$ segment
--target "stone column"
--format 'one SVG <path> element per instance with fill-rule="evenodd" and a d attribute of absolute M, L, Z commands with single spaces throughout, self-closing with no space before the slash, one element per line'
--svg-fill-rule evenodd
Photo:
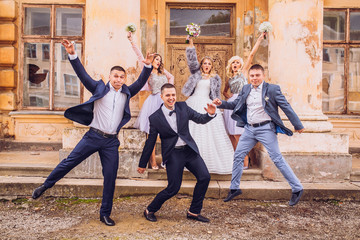
<path fill-rule="evenodd" d="M 298 177 L 305 182 L 349 180 L 351 170 L 351 157 L 348 153 L 349 139 L 347 135 L 332 133 L 332 125 L 322 111 L 321 83 L 322 75 L 322 40 L 323 18 L 323 0 L 284 1 L 280 0 L 269 0 L 269 20 L 274 27 L 269 37 L 269 82 L 280 85 L 283 92 L 289 102 L 302 121 L 307 132 L 300 134 L 296 133 L 291 137 L 279 134 L 280 149 Z M 264 177 L 275 180 L 284 180 L 279 172 L 266 154 L 260 153 L 263 158 L 262 164 Z M 285 123 L 290 129 L 294 129 L 285 116 L 281 111 Z"/>
<path fill-rule="evenodd" d="M 138 29 L 136 33 L 138 40 L 140 33 L 140 0 L 86 0 L 85 47 L 85 58 L 84 65 L 89 75 L 95 79 L 102 79 L 107 84 L 110 70 L 112 66 L 119 65 L 125 68 L 127 72 L 127 80 L 126 84 L 129 85 L 135 80 L 139 73 L 135 67 L 137 59 L 126 36 L 125 26 L 129 23 L 135 23 Z M 137 173 L 137 167 L 144 143 L 146 138 L 144 134 L 135 129 L 125 129 L 133 124 L 131 120 L 119 134 L 120 145 L 119 152 L 119 166 L 118 177 L 122 178 L 139 177 L 145 177 L 148 175 L 141 175 Z M 101 164 L 98 153 L 91 156 L 69 173 L 66 177 L 89 178 L 102 178 Z M 87 130 L 87 127 L 74 123 L 74 127 L 65 129 L 63 133 L 63 149 L 60 150 L 60 161 L 68 155 L 80 140 Z M 129 108 L 137 109 L 137 98 L 132 98 Z M 91 94 L 86 90 L 84 96 L 84 101 L 90 98 Z"/>

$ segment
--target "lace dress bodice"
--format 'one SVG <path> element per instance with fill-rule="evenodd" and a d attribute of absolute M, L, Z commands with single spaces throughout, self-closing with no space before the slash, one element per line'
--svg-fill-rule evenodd
<path fill-rule="evenodd" d="M 235 77 L 230 78 L 228 82 L 231 93 L 235 94 L 239 94 L 243 87 L 243 86 L 247 84 L 247 80 L 243 73 L 241 73 L 234 76 Z"/>
<path fill-rule="evenodd" d="M 200 96 L 204 97 L 209 98 L 210 88 L 210 80 L 208 79 L 203 79 L 198 82 L 196 87 L 195 88 L 194 93 L 191 95 L 194 96 L 198 97 Z"/>
<path fill-rule="evenodd" d="M 163 85 L 168 82 L 166 75 L 162 74 L 163 75 L 159 75 L 155 73 L 151 73 L 151 74 L 148 81 L 150 87 L 152 92 L 152 94 L 156 94 L 160 92 Z"/>

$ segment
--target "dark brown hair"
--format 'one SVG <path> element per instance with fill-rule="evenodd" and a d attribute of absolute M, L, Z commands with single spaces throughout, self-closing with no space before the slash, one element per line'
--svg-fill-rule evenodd
<path fill-rule="evenodd" d="M 161 93 L 163 93 L 163 90 L 166 89 L 172 88 L 176 89 L 174 85 L 170 83 L 165 83 L 161 88 Z"/>
<path fill-rule="evenodd" d="M 251 66 L 249 70 L 250 73 L 250 70 L 261 70 L 264 74 L 264 68 L 259 64 L 255 64 Z"/>
<path fill-rule="evenodd" d="M 110 74 L 113 70 L 122 71 L 126 74 L 126 72 L 124 68 L 120 66 L 113 66 L 110 71 Z"/>

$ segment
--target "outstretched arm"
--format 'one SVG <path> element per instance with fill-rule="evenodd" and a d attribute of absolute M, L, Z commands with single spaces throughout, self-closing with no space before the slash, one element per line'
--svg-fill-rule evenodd
<path fill-rule="evenodd" d="M 141 52 L 137 46 L 134 40 L 133 39 L 132 33 L 130 32 L 128 32 L 127 37 L 129 41 L 131 44 L 132 48 L 138 59 L 138 63 L 139 62 L 141 69 L 144 65 L 143 62 L 145 59 Z"/>
<path fill-rule="evenodd" d="M 197 58 L 196 50 L 193 43 L 193 39 L 194 38 L 190 37 L 189 44 L 190 42 L 189 47 L 186 48 L 186 54 L 188 66 L 191 73 L 192 74 L 193 74 L 200 70 L 200 65 Z"/>
<path fill-rule="evenodd" d="M 197 112 L 191 108 L 187 106 L 188 115 L 190 120 L 194 121 L 196 123 L 201 124 L 205 124 L 211 120 L 216 116 L 215 111 L 216 111 L 216 107 L 215 106 L 211 104 L 207 104 L 207 108 L 204 107 L 204 109 L 208 112 L 204 114 L 201 114 Z"/>
<path fill-rule="evenodd" d="M 147 57 L 143 62 L 145 65 L 140 75 L 136 81 L 132 84 L 129 87 L 130 92 L 131 96 L 133 96 L 137 94 L 145 84 L 147 81 L 152 71 L 152 66 L 151 64 L 154 54 L 147 53 Z"/>
<path fill-rule="evenodd" d="M 97 85 L 97 81 L 93 80 L 88 74 L 77 56 L 75 49 L 75 47 L 73 43 L 65 39 L 61 42 L 68 54 L 71 55 L 71 59 L 69 55 L 69 57 L 70 62 L 74 70 L 78 77 L 88 91 L 89 90 L 93 94 L 95 90 Z"/>
<path fill-rule="evenodd" d="M 262 40 L 267 33 L 265 32 L 263 33 L 261 33 L 261 34 L 258 38 L 252 50 L 251 51 L 249 56 L 244 64 L 243 69 L 242 67 L 242 72 L 247 78 L 249 68 L 250 68 L 252 61 L 259 47 Z"/>
<path fill-rule="evenodd" d="M 233 110 L 237 104 L 239 100 L 239 99 L 240 94 L 235 100 L 230 102 L 222 100 L 221 100 L 217 98 L 213 100 L 213 104 L 217 106 L 218 108 L 227 109 Z"/>

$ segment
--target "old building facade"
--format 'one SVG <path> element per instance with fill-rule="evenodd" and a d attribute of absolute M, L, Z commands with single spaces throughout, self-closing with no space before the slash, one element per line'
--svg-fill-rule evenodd
<path fill-rule="evenodd" d="M 0 0 L 0 137 L 22 142 L 63 142 L 71 147 L 74 141 L 65 138 L 64 129 L 74 128 L 74 124 L 63 117 L 63 111 L 68 107 L 84 101 L 90 96 L 80 83 L 67 60 L 66 54 L 60 43 L 63 38 L 76 41 L 76 49 L 89 74 L 95 78 L 107 81 L 108 72 L 112 65 L 123 65 L 127 70 L 129 84 L 133 81 L 140 71 L 134 54 L 126 37 L 125 26 L 132 21 L 138 28 L 134 36 L 143 53 L 150 49 L 159 53 L 164 57 L 165 66 L 175 77 L 175 84 L 181 100 L 185 99 L 180 91 L 189 74 L 185 54 L 185 24 L 192 22 L 202 25 L 202 33 L 195 43 L 199 56 L 212 56 L 216 70 L 225 83 L 225 67 L 228 59 L 235 54 L 247 58 L 259 32 L 258 28 L 261 22 L 270 21 L 274 28 L 267 40 L 263 42 L 253 62 L 259 63 L 265 66 L 269 82 L 281 85 L 283 92 L 305 125 L 306 133 L 289 138 L 285 136 L 279 136 L 281 149 L 298 172 L 302 174 L 302 179 L 308 181 L 334 178 L 338 180 L 347 179 L 351 166 L 351 159 L 347 149 L 360 147 L 360 2 L 356 0 L 217 0 L 210 1 L 171 0 L 56 0 Z M 259 147 L 257 153 L 264 176 L 271 179 L 279 179 L 263 150 Z M 132 100 L 131 105 L 135 117 L 148 93 L 143 92 Z M 338 175 L 330 173 L 341 165 L 345 166 Z M 310 166 L 316 169 L 303 171 Z M 126 125 L 130 129 L 133 121 Z M 122 139 L 129 135 L 123 134 Z"/>

